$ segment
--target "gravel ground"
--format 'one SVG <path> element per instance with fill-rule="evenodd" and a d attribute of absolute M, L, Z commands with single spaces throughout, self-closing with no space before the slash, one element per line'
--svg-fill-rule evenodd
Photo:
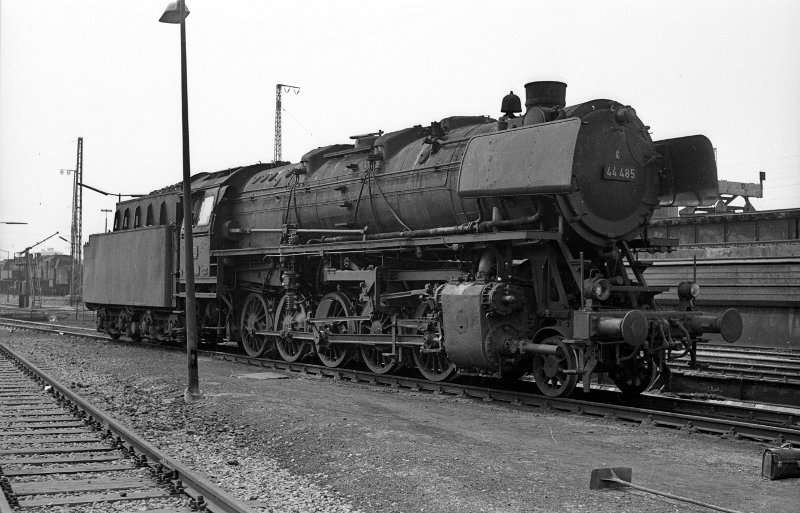
<path fill-rule="evenodd" d="M 588 491 L 589 477 L 593 467 L 632 466 L 634 483 L 745 512 L 797 512 L 800 499 L 800 480 L 767 481 L 759 476 L 763 446 L 742 442 L 529 408 L 296 375 L 271 380 L 279 375 L 243 365 L 200 358 L 200 380 L 205 399 L 190 405 L 184 403 L 186 360 L 185 355 L 110 342 L 100 343 L 71 338 L 0 330 L 0 341 L 52 370 L 81 394 L 132 427 L 147 440 L 201 472 L 243 501 L 263 512 L 411 512 L 646 512 L 709 511 L 702 508 L 633 490 Z"/>

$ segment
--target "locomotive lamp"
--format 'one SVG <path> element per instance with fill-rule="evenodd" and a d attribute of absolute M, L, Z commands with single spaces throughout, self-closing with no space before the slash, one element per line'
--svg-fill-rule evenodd
<path fill-rule="evenodd" d="M 584 297 L 587 299 L 595 299 L 601 301 L 607 300 L 611 294 L 611 284 L 607 279 L 597 276 L 584 280 Z"/>
<path fill-rule="evenodd" d="M 185 308 L 186 339 L 188 372 L 188 385 L 184 395 L 185 402 L 193 402 L 203 397 L 199 387 L 197 352 L 196 301 L 195 296 L 194 263 L 194 252 L 192 228 L 192 222 L 193 218 L 191 206 L 190 163 L 188 117 L 187 73 L 186 56 L 186 37 L 185 20 L 189 13 L 183 0 L 169 4 L 159 20 L 161 23 L 180 24 L 182 123 L 183 169 L 183 200 L 184 250 Z"/>
<path fill-rule="evenodd" d="M 678 295 L 680 300 L 686 301 L 690 301 L 697 298 L 700 292 L 700 286 L 693 282 L 688 281 L 684 281 L 679 284 L 678 289 Z"/>
<path fill-rule="evenodd" d="M 691 310 L 694 306 L 694 300 L 699 296 L 700 290 L 699 285 L 692 281 L 683 281 L 678 286 L 679 309 L 684 310 Z"/>

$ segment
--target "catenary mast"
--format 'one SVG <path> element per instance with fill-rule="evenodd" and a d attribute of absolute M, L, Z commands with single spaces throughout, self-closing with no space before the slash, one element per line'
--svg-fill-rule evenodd
<path fill-rule="evenodd" d="M 286 92 L 294 90 L 296 95 L 299 91 L 300 87 L 282 84 L 276 84 L 276 98 L 274 147 L 274 157 L 273 161 L 277 162 L 281 161 L 282 155 L 282 136 L 281 121 L 282 105 L 281 101 L 282 91 L 285 87 Z"/>
<path fill-rule="evenodd" d="M 79 302 L 82 295 L 82 182 L 83 138 L 79 136 L 77 144 L 77 160 L 74 175 L 72 214 L 71 239 L 71 258 L 72 262 L 70 288 L 70 302 Z"/>

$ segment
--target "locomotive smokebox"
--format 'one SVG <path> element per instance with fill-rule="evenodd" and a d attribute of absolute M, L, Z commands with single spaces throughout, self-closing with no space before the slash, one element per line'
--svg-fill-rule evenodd
<path fill-rule="evenodd" d="M 556 81 L 536 81 L 525 84 L 526 96 L 526 108 L 536 107 L 549 108 L 562 108 L 566 106 L 566 100 L 565 102 L 567 84 Z"/>

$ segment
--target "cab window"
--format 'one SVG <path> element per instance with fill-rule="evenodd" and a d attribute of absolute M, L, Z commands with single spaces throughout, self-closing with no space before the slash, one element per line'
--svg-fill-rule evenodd
<path fill-rule="evenodd" d="M 208 225 L 210 221 L 210 217 L 213 209 L 214 201 L 214 196 L 210 195 L 209 196 L 205 196 L 202 202 L 199 213 L 197 218 L 197 222 L 196 226 L 203 226 Z"/>

